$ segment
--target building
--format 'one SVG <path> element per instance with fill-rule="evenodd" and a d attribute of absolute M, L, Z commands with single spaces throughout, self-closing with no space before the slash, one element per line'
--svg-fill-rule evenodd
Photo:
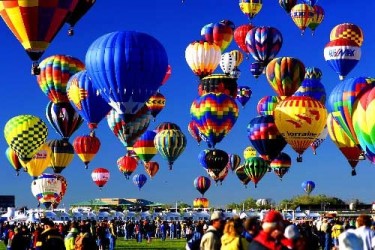
<path fill-rule="evenodd" d="M 7 211 L 7 208 L 10 207 L 15 207 L 15 196 L 13 195 L 0 195 L 0 210 L 3 211 Z"/>

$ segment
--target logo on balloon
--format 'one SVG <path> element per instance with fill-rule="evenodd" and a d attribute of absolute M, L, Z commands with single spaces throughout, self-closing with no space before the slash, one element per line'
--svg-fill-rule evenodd
<path fill-rule="evenodd" d="M 355 51 L 357 50 L 353 49 L 344 49 L 338 48 L 340 49 L 333 49 L 328 51 L 330 57 L 355 57 Z"/>

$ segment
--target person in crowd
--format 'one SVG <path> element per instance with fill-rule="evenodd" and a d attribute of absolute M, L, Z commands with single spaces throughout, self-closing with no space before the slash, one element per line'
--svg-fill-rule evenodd
<path fill-rule="evenodd" d="M 259 233 L 253 240 L 250 244 L 249 249 L 254 250 L 285 250 L 290 248 L 289 241 L 284 236 L 284 228 L 283 217 L 280 212 L 273 210 L 269 210 L 265 215 L 262 222 L 262 229 Z"/>
<path fill-rule="evenodd" d="M 85 224 L 80 226 L 81 233 L 78 235 L 77 236 L 75 240 L 75 249 L 78 250 L 91 250 L 98 249 L 98 246 L 95 239 L 91 233 L 89 224 Z"/>
<path fill-rule="evenodd" d="M 59 232 L 55 227 L 55 225 L 53 221 L 47 218 L 43 218 L 41 221 L 42 226 L 44 227 L 44 231 L 41 232 L 40 236 L 36 245 L 38 248 L 39 246 L 41 250 L 56 250 L 65 249 L 64 240 L 60 233 Z"/>
<path fill-rule="evenodd" d="M 222 234 L 225 224 L 225 218 L 223 213 L 219 211 L 214 211 L 211 215 L 210 219 L 211 223 L 206 232 L 203 236 L 200 243 L 200 249 L 203 250 L 220 250 L 221 246 L 221 238 Z"/>
<path fill-rule="evenodd" d="M 14 230 L 14 234 L 11 241 L 11 248 L 9 249 L 16 250 L 27 250 L 29 245 L 28 246 L 29 240 L 28 242 L 24 236 L 23 238 L 23 235 L 20 229 L 21 228 L 15 227 Z"/>
<path fill-rule="evenodd" d="M 332 228 L 332 234 L 331 232 L 332 242 L 334 247 L 337 248 L 339 247 L 339 242 L 338 238 L 340 234 L 344 231 L 344 228 L 341 221 L 339 220 L 334 220 Z"/>
<path fill-rule="evenodd" d="M 332 231 L 332 225 L 330 221 L 329 222 L 327 218 L 324 218 L 321 226 L 322 236 L 322 241 L 321 245 L 323 246 L 323 250 L 331 250 L 332 244 L 332 239 L 331 235 Z"/>
<path fill-rule="evenodd" d="M 242 235 L 242 231 L 243 233 L 244 229 L 242 221 L 239 217 L 235 216 L 235 217 L 229 219 L 226 223 L 224 228 L 223 235 L 221 238 L 221 250 L 247 250 L 248 248 L 249 243 Z"/>
<path fill-rule="evenodd" d="M 162 241 L 165 241 L 166 239 L 167 229 L 167 225 L 166 221 L 163 221 L 161 224 L 160 230 L 161 236 Z"/>
<path fill-rule="evenodd" d="M 74 250 L 75 248 L 75 242 L 76 238 L 79 233 L 78 228 L 77 230 L 77 226 L 74 222 L 73 224 L 71 224 L 70 230 L 69 230 L 67 235 L 65 236 L 64 241 L 65 246 L 66 250 Z"/>
<path fill-rule="evenodd" d="M 363 241 L 363 250 L 370 250 L 375 249 L 375 231 L 371 229 L 372 221 L 370 216 L 368 215 L 362 214 L 357 217 L 356 222 L 356 228 L 354 231 L 358 237 L 359 236 Z"/>
<path fill-rule="evenodd" d="M 243 237 L 250 243 L 257 234 L 259 233 L 260 229 L 260 223 L 257 217 L 247 217 L 244 222 L 244 230 L 242 234 Z"/>
<path fill-rule="evenodd" d="M 339 246 L 338 250 L 359 250 L 364 249 L 363 241 L 356 233 L 354 229 L 348 229 L 341 233 L 338 238 L 339 242 Z"/>

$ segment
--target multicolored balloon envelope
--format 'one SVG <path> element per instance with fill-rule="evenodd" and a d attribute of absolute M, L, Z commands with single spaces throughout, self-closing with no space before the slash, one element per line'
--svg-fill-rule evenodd
<path fill-rule="evenodd" d="M 129 122 L 144 106 L 147 100 L 154 94 L 161 85 L 166 73 L 168 66 L 168 57 L 164 47 L 157 39 L 145 33 L 130 31 L 118 31 L 103 35 L 94 41 L 89 48 L 87 52 L 85 61 L 88 74 L 92 77 L 94 86 L 111 107 L 122 117 L 125 122 Z M 107 46 L 110 44 L 114 46 Z"/>
<path fill-rule="evenodd" d="M 37 153 L 40 147 L 45 143 L 48 133 L 48 129 L 46 124 L 38 117 L 31 115 L 20 115 L 12 118 L 7 122 L 4 128 L 4 135 L 7 143 L 11 149 L 15 151 L 20 160 L 26 163 L 31 160 L 33 156 Z"/>
<path fill-rule="evenodd" d="M 61 173 L 72 161 L 74 157 L 74 149 L 72 145 L 71 145 L 69 141 L 62 139 L 59 140 L 55 139 L 56 140 L 51 140 L 47 141 L 48 146 L 50 147 L 52 151 L 50 164 L 49 166 L 53 169 L 54 173 Z"/>
<path fill-rule="evenodd" d="M 291 166 L 291 159 L 289 155 L 283 152 L 281 152 L 270 164 L 270 166 L 273 171 L 280 179 L 280 181 L 287 172 L 288 172 Z"/>
<path fill-rule="evenodd" d="M 313 7 L 314 10 L 313 15 L 311 18 L 311 20 L 308 26 L 312 31 L 312 33 L 313 35 L 316 29 L 322 22 L 324 18 L 325 14 L 324 10 L 321 6 L 315 5 Z"/>
<path fill-rule="evenodd" d="M 259 13 L 262 8 L 263 4 L 262 5 L 263 0 L 239 0 L 239 6 L 242 12 L 251 20 Z"/>
<path fill-rule="evenodd" d="M 148 161 L 150 162 L 144 163 L 144 167 L 146 172 L 151 178 L 152 179 L 156 174 L 159 170 L 159 166 L 158 162 L 152 161 Z"/>
<path fill-rule="evenodd" d="M 78 2 L 75 8 L 71 11 L 70 12 L 66 21 L 70 26 L 68 33 L 69 35 L 73 35 L 74 33 L 74 27 L 79 20 L 86 14 L 88 10 L 90 10 L 93 5 L 95 4 L 96 0 L 78 0 Z"/>
<path fill-rule="evenodd" d="M 239 155 L 235 154 L 229 154 L 228 157 L 229 157 L 228 161 L 227 168 L 233 171 L 238 168 L 241 163 L 241 157 Z"/>
<path fill-rule="evenodd" d="M 301 85 L 293 95 L 294 96 L 308 96 L 313 98 L 319 101 L 324 105 L 325 105 L 326 99 L 326 91 L 324 85 L 317 79 L 304 79 L 301 84 Z"/>
<path fill-rule="evenodd" d="M 249 100 L 250 100 L 252 93 L 252 91 L 250 87 L 246 86 L 238 86 L 236 100 L 244 107 Z"/>
<path fill-rule="evenodd" d="M 77 136 L 74 140 L 73 143 L 74 150 L 75 152 L 84 164 L 86 169 L 88 168 L 88 165 L 99 151 L 101 144 L 100 140 L 95 136 L 95 133 L 90 133 L 90 135 Z"/>
<path fill-rule="evenodd" d="M 315 188 L 315 183 L 312 181 L 304 181 L 301 185 L 304 191 L 309 195 Z"/>
<path fill-rule="evenodd" d="M 327 111 L 322 103 L 310 97 L 304 96 L 293 96 L 287 98 L 279 103 L 274 111 L 275 123 L 281 134 L 292 148 L 299 154 L 297 161 L 301 163 L 303 152 L 309 147 L 311 143 L 315 141 L 323 130 L 326 124 L 327 118 Z"/>
<path fill-rule="evenodd" d="M 223 20 L 223 21 L 215 23 L 210 23 L 204 26 L 201 30 L 201 34 L 202 40 L 212 43 L 213 43 L 220 47 L 221 52 L 225 51 L 225 50 L 230 44 L 233 38 L 234 28 L 234 23 L 228 20 Z"/>
<path fill-rule="evenodd" d="M 298 4 L 294 6 L 291 10 L 290 14 L 293 21 L 303 34 L 305 30 L 310 24 L 313 19 L 314 15 L 314 8 L 307 4 L 305 4 L 301 3 L 303 4 Z"/>
<path fill-rule="evenodd" d="M 197 141 L 198 145 L 199 145 L 202 140 L 202 138 L 200 136 L 198 128 L 195 121 L 194 122 L 193 120 L 189 122 L 188 127 L 188 131 L 191 136 Z"/>
<path fill-rule="evenodd" d="M 206 169 L 211 171 L 212 172 L 214 177 L 218 178 L 223 169 L 226 168 L 227 164 L 228 164 L 229 158 L 228 154 L 224 151 L 219 149 L 209 149 L 209 150 L 205 152 L 204 159 L 204 164 L 207 168 Z"/>
<path fill-rule="evenodd" d="M 127 155 L 120 157 L 117 161 L 117 165 L 120 172 L 123 173 L 126 179 L 129 179 L 130 175 L 136 170 L 138 163 L 137 159 L 131 156 Z"/>
<path fill-rule="evenodd" d="M 250 180 L 254 182 L 256 188 L 258 183 L 268 171 L 269 166 L 265 160 L 263 158 L 259 157 L 253 157 L 246 160 L 245 161 L 243 165 L 245 174 L 247 175 Z"/>
<path fill-rule="evenodd" d="M 297 0 L 279 0 L 279 4 L 288 14 L 290 13 L 292 8 L 297 4 Z"/>
<path fill-rule="evenodd" d="M 133 176 L 133 182 L 139 189 L 140 191 L 141 189 L 147 181 L 147 179 L 146 175 L 142 174 L 137 174 Z"/>
<path fill-rule="evenodd" d="M 244 171 L 244 166 L 242 165 L 238 167 L 235 171 L 236 174 L 238 178 L 245 187 L 246 188 L 247 188 L 247 184 L 251 181 L 249 177 L 248 177 Z"/>
<path fill-rule="evenodd" d="M 257 156 L 257 152 L 256 149 L 250 146 L 249 146 L 245 148 L 243 152 L 244 160 L 246 160 L 250 158 L 255 157 Z"/>
<path fill-rule="evenodd" d="M 350 23 L 342 23 L 337 25 L 331 30 L 330 35 L 330 41 L 331 41 L 342 38 L 345 39 L 350 40 L 354 42 L 359 46 L 362 46 L 362 44 L 364 40 L 364 35 L 362 29 L 357 25 Z"/>
<path fill-rule="evenodd" d="M 305 79 L 315 79 L 319 80 L 321 79 L 323 74 L 321 70 L 322 69 L 320 69 L 316 67 L 306 67 L 305 70 Z"/>
<path fill-rule="evenodd" d="M 247 54 L 249 53 L 245 42 L 247 33 L 253 28 L 256 27 L 251 24 L 245 24 L 238 26 L 234 31 L 234 39 L 236 43 L 241 50 Z"/>
<path fill-rule="evenodd" d="M 165 106 L 166 99 L 163 94 L 159 93 L 161 92 L 157 92 L 149 98 L 146 103 L 146 105 L 150 111 L 152 116 L 153 116 L 155 122 L 155 120 L 156 116 L 162 111 Z"/>
<path fill-rule="evenodd" d="M 193 202 L 193 207 L 196 208 L 208 208 L 209 206 L 209 201 L 208 199 L 204 197 L 199 197 L 201 198 L 195 198 Z"/>
<path fill-rule="evenodd" d="M 51 163 L 52 151 L 47 141 L 46 143 L 42 145 L 38 151 L 28 163 L 23 164 L 25 169 L 29 175 L 35 179 L 36 178 L 44 172 Z"/>
<path fill-rule="evenodd" d="M 88 75 L 87 71 L 83 70 L 75 74 L 70 78 L 66 87 L 67 96 L 70 102 L 73 107 L 88 124 L 89 129 L 93 130 L 97 128 L 98 124 L 108 113 L 111 109 L 111 106 L 98 94 L 96 89 L 93 84 L 92 79 Z"/>
<path fill-rule="evenodd" d="M 103 168 L 97 168 L 92 171 L 91 176 L 94 183 L 101 189 L 108 181 L 110 177 L 110 173 L 107 169 Z"/>
<path fill-rule="evenodd" d="M 9 147 L 8 147 L 5 152 L 6 157 L 13 168 L 15 169 L 17 177 L 19 174 L 19 172 L 23 167 L 16 153 Z"/>
<path fill-rule="evenodd" d="M 198 88 L 198 95 L 200 96 L 204 95 L 208 93 L 223 93 L 228 95 L 234 98 L 236 98 L 238 89 L 237 80 L 237 79 L 225 74 L 212 74 L 210 75 L 205 77 L 201 79 Z"/>
<path fill-rule="evenodd" d="M 156 135 L 157 134 L 153 131 L 149 130 L 143 133 L 138 139 L 133 146 L 134 151 L 141 160 L 145 163 L 149 162 L 157 153 L 158 152 L 155 146 L 154 140 Z"/>
<path fill-rule="evenodd" d="M 258 115 L 263 116 L 268 115 L 272 115 L 274 114 L 274 110 L 279 102 L 283 99 L 282 98 L 278 96 L 265 96 L 258 101 L 257 107 L 257 111 Z"/>
<path fill-rule="evenodd" d="M 238 107 L 234 99 L 225 94 L 208 93 L 194 100 L 191 106 L 190 113 L 193 119 L 196 123 L 202 139 L 208 143 L 208 147 L 213 147 L 223 139 L 232 128 L 236 121 L 238 116 Z"/>
<path fill-rule="evenodd" d="M 50 208 L 50 207 L 54 201 L 55 202 L 61 195 L 62 191 L 62 184 L 61 179 L 58 178 L 58 175 L 54 174 L 43 173 L 31 182 L 31 189 L 32 193 L 36 198 L 40 204 L 43 204 L 46 208 Z"/>
<path fill-rule="evenodd" d="M 40 74 L 37 77 L 38 84 L 44 94 L 46 94 L 50 101 L 57 104 L 58 103 L 69 102 L 67 94 L 67 85 L 70 78 L 71 77 L 78 72 L 84 70 L 85 66 L 83 62 L 76 58 L 71 56 L 65 55 L 54 55 L 49 57 L 48 57 L 41 62 L 39 66 L 41 70 Z"/>
<path fill-rule="evenodd" d="M 205 193 L 210 187 L 211 183 L 210 179 L 204 176 L 198 176 L 198 177 L 194 179 L 194 187 L 202 194 L 202 198 L 203 197 Z"/>
<path fill-rule="evenodd" d="M 170 122 L 163 122 L 159 124 L 154 130 L 154 132 L 158 133 L 159 132 L 164 131 L 162 130 L 172 129 L 177 130 L 181 130 L 181 129 L 177 124 Z"/>

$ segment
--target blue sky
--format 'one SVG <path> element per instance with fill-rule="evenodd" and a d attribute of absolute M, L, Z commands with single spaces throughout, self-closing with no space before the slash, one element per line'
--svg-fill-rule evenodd
<path fill-rule="evenodd" d="M 101 149 L 90 165 L 89 170 L 85 170 L 83 164 L 77 156 L 63 173 L 68 182 L 68 189 L 62 203 L 66 204 L 99 197 L 142 198 L 165 203 L 180 201 L 192 204 L 192 200 L 201 195 L 193 186 L 194 177 L 206 174 L 196 158 L 200 151 L 206 148 L 205 143 L 198 146 L 187 130 L 187 125 L 190 120 L 190 105 L 197 96 L 198 78 L 192 73 L 185 60 L 185 50 L 189 43 L 200 38 L 201 27 L 209 23 L 227 19 L 233 21 L 237 27 L 248 22 L 247 17 L 243 15 L 236 0 L 186 0 L 183 5 L 180 0 L 147 1 L 109 1 L 99 0 L 77 25 L 73 37 L 67 37 L 68 26 L 64 26 L 42 58 L 56 54 L 65 54 L 74 56 L 84 61 L 85 54 L 90 44 L 101 35 L 118 30 L 133 30 L 147 33 L 155 37 L 165 46 L 172 69 L 172 75 L 169 80 L 159 91 L 167 98 L 165 109 L 159 114 L 155 122 L 151 122 L 149 129 L 155 128 L 159 123 L 167 121 L 177 123 L 182 129 L 188 140 L 187 148 L 175 163 L 172 171 L 168 170 L 167 162 L 158 155 L 153 159 L 159 162 L 161 168 L 153 180 L 149 179 L 141 191 L 118 171 L 116 160 L 126 152 L 121 143 L 109 129 L 105 119 L 100 123 L 96 133 L 102 143 Z M 285 150 L 293 159 L 290 171 L 281 182 L 275 174 L 267 173 L 255 189 L 251 182 L 246 190 L 233 173 L 229 173 L 222 185 L 212 185 L 205 195 L 213 205 L 219 206 L 232 202 L 239 202 L 249 197 L 257 198 L 271 198 L 277 202 L 285 198 L 303 194 L 301 183 L 306 180 L 314 180 L 316 187 L 312 194 L 324 194 L 338 197 L 347 201 L 357 198 L 366 202 L 373 202 L 373 197 L 375 169 L 369 161 L 361 161 L 357 167 L 357 176 L 351 177 L 351 169 L 345 158 L 329 138 L 318 149 L 316 156 L 309 148 L 304 154 L 302 163 L 297 163 L 295 159 L 297 155 L 288 145 Z M 278 56 L 290 56 L 298 58 L 307 66 L 318 66 L 323 72 L 322 82 L 326 89 L 328 97 L 335 85 L 340 83 L 337 75 L 324 60 L 323 53 L 324 46 L 328 43 L 330 30 L 339 23 L 351 22 L 360 26 L 364 33 L 365 39 L 362 48 L 362 58 L 355 68 L 348 76 L 373 76 L 373 59 L 375 55 L 375 36 L 371 18 L 375 5 L 374 1 L 358 1 L 354 4 L 348 0 L 321 0 L 317 3 L 325 9 L 325 18 L 312 37 L 309 29 L 303 36 L 290 18 L 275 0 L 265 0 L 261 11 L 253 20 L 254 25 L 274 26 L 281 31 L 284 41 Z M 4 127 L 6 123 L 11 117 L 22 114 L 32 114 L 40 117 L 48 124 L 45 114 L 48 99 L 39 88 L 35 77 L 30 74 L 30 61 L 21 46 L 2 21 L 0 27 L 0 53 L 2 90 L 0 94 L 2 110 L 0 118 L 0 127 Z M 250 74 L 249 67 L 253 59 L 244 61 L 240 67 L 242 73 L 237 84 L 250 86 L 254 94 L 244 109 L 240 109 L 239 117 L 231 132 L 216 147 L 227 152 L 242 155 L 244 149 L 251 145 L 247 137 L 246 127 L 249 121 L 256 116 L 256 105 L 259 99 L 266 95 L 275 95 L 264 75 L 257 80 Z M 27 205 L 34 208 L 37 203 L 30 190 L 31 178 L 26 172 L 17 177 L 5 157 L 0 157 L 0 174 L 2 181 L 1 195 L 16 195 L 16 206 Z M 91 170 L 97 167 L 105 167 L 111 171 L 111 179 L 101 192 L 91 180 Z M 71 143 L 75 136 L 85 134 L 89 131 L 85 124 L 71 137 Z M 49 139 L 55 139 L 60 137 L 49 124 Z M 0 137 L 0 152 L 5 152 L 7 146 L 4 137 Z M 226 51 L 238 48 L 234 40 Z M 135 173 L 145 173 L 144 168 L 140 165 Z M 219 67 L 215 72 L 222 73 Z"/>

